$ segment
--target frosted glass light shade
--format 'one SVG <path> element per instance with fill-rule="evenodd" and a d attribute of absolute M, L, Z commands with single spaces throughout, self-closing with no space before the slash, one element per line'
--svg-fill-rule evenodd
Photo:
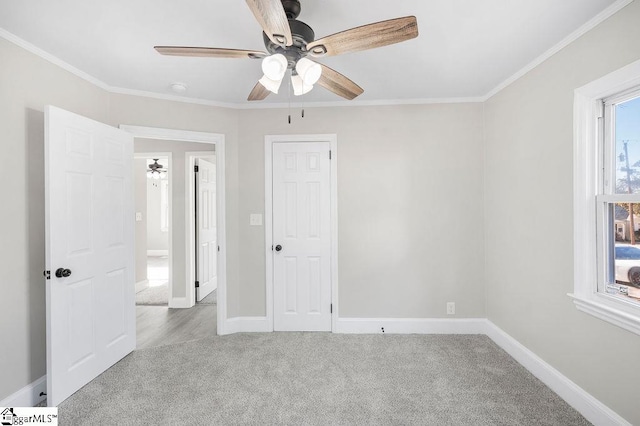
<path fill-rule="evenodd" d="M 321 76 L 322 72 L 322 67 L 317 63 L 310 60 L 306 58 L 302 58 L 297 62 L 296 67 L 297 72 L 307 86 L 308 85 L 313 86 L 317 82 Z"/>
<path fill-rule="evenodd" d="M 299 75 L 292 75 L 291 80 L 295 96 L 300 96 L 307 93 L 313 89 L 313 85 L 307 85 Z"/>
<path fill-rule="evenodd" d="M 281 54 L 276 54 L 269 56 L 265 57 L 262 62 L 262 69 L 265 76 L 272 80 L 277 81 L 283 78 L 288 66 L 287 60 L 285 56 Z"/>
<path fill-rule="evenodd" d="M 281 77 L 277 80 L 270 79 L 267 75 L 264 75 L 259 81 L 265 88 L 275 94 L 278 94 L 279 89 L 281 85 L 283 78 L 283 76 Z"/>

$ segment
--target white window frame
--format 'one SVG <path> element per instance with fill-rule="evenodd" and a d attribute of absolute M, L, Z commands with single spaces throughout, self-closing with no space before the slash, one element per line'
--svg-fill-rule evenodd
<path fill-rule="evenodd" d="M 597 211 L 605 202 L 622 200 L 630 195 L 617 195 L 614 200 L 601 192 L 602 180 L 603 154 L 601 140 L 603 133 L 604 115 L 603 100 L 640 86 L 640 61 L 636 61 L 616 71 L 575 90 L 574 103 L 574 292 L 569 295 L 579 310 L 640 335 L 640 304 L 598 291 L 599 273 L 604 277 L 604 262 L 603 255 L 598 253 L 599 225 Z"/>

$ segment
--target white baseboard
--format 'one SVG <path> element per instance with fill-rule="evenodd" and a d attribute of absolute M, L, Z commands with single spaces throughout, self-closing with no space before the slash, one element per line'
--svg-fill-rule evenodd
<path fill-rule="evenodd" d="M 381 334 L 384 327 L 384 333 L 393 334 L 484 334 L 486 320 L 482 318 L 454 319 L 440 318 L 411 318 L 407 319 L 391 318 L 338 318 L 336 328 L 333 332 L 347 334 Z"/>
<path fill-rule="evenodd" d="M 137 293 L 147 288 L 149 283 L 149 281 L 147 280 L 143 280 L 138 282 L 135 284 L 135 292 Z"/>
<path fill-rule="evenodd" d="M 168 307 L 171 308 L 182 308 L 180 309 L 190 308 L 193 306 L 188 301 L 186 297 L 170 297 L 168 303 Z"/>
<path fill-rule="evenodd" d="M 271 323 L 267 319 L 267 317 L 236 317 L 234 318 L 230 318 L 226 320 L 222 329 L 222 334 L 230 334 L 246 332 L 272 332 L 273 330 Z"/>
<path fill-rule="evenodd" d="M 147 256 L 168 256 L 168 250 L 147 250 Z"/>
<path fill-rule="evenodd" d="M 46 395 L 39 395 L 46 392 L 46 375 L 45 375 L 24 387 L 8 397 L 0 401 L 0 407 L 33 407 L 46 399 Z"/>
<path fill-rule="evenodd" d="M 595 425 L 631 425 L 627 421 L 539 357 L 534 353 L 505 332 L 490 321 L 485 319 L 485 334 L 517 361 L 580 413 L 589 421 Z"/>

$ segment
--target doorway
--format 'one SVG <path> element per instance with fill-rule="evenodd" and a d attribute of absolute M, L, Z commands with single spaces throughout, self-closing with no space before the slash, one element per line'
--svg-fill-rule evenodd
<path fill-rule="evenodd" d="M 198 338 L 200 329 L 206 333 L 221 334 L 226 314 L 226 244 L 224 198 L 224 135 L 198 132 L 120 125 L 121 129 L 133 134 L 136 144 L 136 149 L 140 154 L 149 157 L 150 148 L 158 148 L 158 153 L 165 152 L 170 153 L 169 196 L 173 205 L 169 210 L 168 219 L 173 230 L 169 235 L 171 272 L 170 277 L 171 288 L 168 297 L 168 308 L 162 319 L 175 317 L 182 323 L 192 322 L 194 326 L 184 334 L 191 339 Z M 203 313 L 206 309 L 188 309 L 196 306 L 195 292 L 196 262 L 193 233 L 195 226 L 191 215 L 193 190 L 195 186 L 193 180 L 193 153 L 199 153 L 203 157 L 207 156 L 214 166 L 214 174 L 215 190 L 209 193 L 216 199 L 211 201 L 217 208 L 212 219 L 215 223 L 215 242 L 216 254 L 212 268 L 216 273 L 216 306 L 205 311 L 213 312 L 213 316 Z M 142 318 L 150 327 L 158 327 L 156 319 L 150 314 Z M 175 331 L 170 324 L 161 324 L 163 328 L 170 328 Z M 198 317 L 197 321 L 188 320 L 194 315 Z"/>
<path fill-rule="evenodd" d="M 275 331 L 330 331 L 334 329 L 338 311 L 337 286 L 337 141 L 336 135 L 289 135 L 285 136 L 266 136 L 265 141 L 265 215 L 267 316 Z"/>
<path fill-rule="evenodd" d="M 169 306 L 169 296 L 172 292 L 172 228 L 171 214 L 172 206 L 172 171 L 171 162 L 172 156 L 170 152 L 134 154 L 134 163 L 136 239 L 136 305 L 143 306 Z"/>
<path fill-rule="evenodd" d="M 190 210 L 189 215 L 193 220 L 194 228 L 191 235 L 194 247 L 193 260 L 193 269 L 195 286 L 195 302 L 201 304 L 217 304 L 217 256 L 219 249 L 217 241 L 217 227 L 216 220 L 217 212 L 216 193 L 217 189 L 215 155 L 213 156 L 208 153 L 187 153 L 187 164 L 193 163 L 193 189 L 188 191 L 189 196 L 188 203 Z"/>

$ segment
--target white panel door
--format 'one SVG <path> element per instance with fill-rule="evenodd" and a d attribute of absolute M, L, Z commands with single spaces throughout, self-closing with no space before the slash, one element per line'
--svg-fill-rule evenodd
<path fill-rule="evenodd" d="M 197 257 L 198 271 L 197 277 L 199 285 L 196 290 L 196 295 L 197 301 L 200 301 L 217 288 L 217 249 L 218 245 L 217 241 L 216 208 L 216 165 L 203 159 L 198 159 L 197 188 L 198 193 L 197 200 L 197 225 L 198 233 L 197 237 L 198 251 Z"/>
<path fill-rule="evenodd" d="M 331 229 L 330 142 L 289 143 L 273 143 L 273 235 L 274 331 L 331 331 Z"/>
<path fill-rule="evenodd" d="M 131 135 L 118 129 L 48 105 L 45 111 L 45 167 L 46 267 L 51 275 L 46 284 L 47 396 L 48 406 L 55 406 L 135 349 L 134 216 L 132 185 L 133 140 Z"/>

